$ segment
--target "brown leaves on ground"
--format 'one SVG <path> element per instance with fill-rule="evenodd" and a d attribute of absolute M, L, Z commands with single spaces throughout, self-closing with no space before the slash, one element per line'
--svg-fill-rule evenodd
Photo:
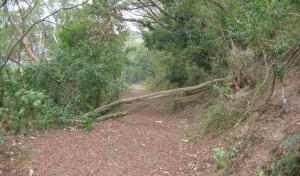
<path fill-rule="evenodd" d="M 280 106 L 280 87 L 276 87 L 274 95 L 268 105 L 269 109 L 255 113 L 236 128 L 226 130 L 220 135 L 207 134 L 203 139 L 196 136 L 200 133 L 200 128 L 206 117 L 203 113 L 203 105 L 195 103 L 190 103 L 188 108 L 180 108 L 174 114 L 161 105 L 152 106 L 141 110 L 129 116 L 95 124 L 92 131 L 88 132 L 69 130 L 65 130 L 41 132 L 24 136 L 11 137 L 7 142 L 8 148 L 4 151 L 0 167 L 0 175 L 37 175 L 50 176 L 54 175 L 73 176 L 92 175 L 111 176 L 126 175 L 130 176 L 151 175 L 201 176 L 210 175 L 228 175 L 245 176 L 256 175 L 260 168 L 265 164 L 281 150 L 281 145 L 288 135 L 299 133 L 300 129 L 299 110 L 300 112 L 299 91 L 294 91 L 299 87 L 300 73 L 289 76 L 286 80 L 287 90 L 289 97 L 288 101 L 291 109 L 288 113 L 283 113 L 279 118 Z M 229 168 L 221 169 L 217 168 L 213 159 L 212 148 L 221 148 L 227 151 L 234 146 L 240 150 L 229 163 Z M 136 89 L 127 93 L 124 97 L 132 97 L 150 93 Z"/>

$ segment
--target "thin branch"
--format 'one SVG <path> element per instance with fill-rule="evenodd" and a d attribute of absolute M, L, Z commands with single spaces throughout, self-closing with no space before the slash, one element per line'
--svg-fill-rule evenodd
<path fill-rule="evenodd" d="M 157 14 L 153 13 L 154 12 L 150 9 L 149 8 L 150 12 L 148 10 L 147 13 L 150 17 L 150 19 L 154 20 L 155 22 L 165 29 L 169 30 L 168 29 L 163 23 L 162 24 L 156 15 Z"/>
<path fill-rule="evenodd" d="M 4 7 L 6 5 L 7 1 L 8 0 L 4 0 L 1 4 L 0 7 L 0 9 Z"/>
<path fill-rule="evenodd" d="M 167 16 L 172 17 L 172 15 L 170 14 L 156 3 L 152 0 L 149 0 L 151 3 L 152 4 L 156 7 L 157 7 L 158 10 L 163 14 Z"/>
<path fill-rule="evenodd" d="M 65 27 L 54 22 L 47 20 L 42 21 L 48 23 L 49 23 L 64 29 L 70 29 L 66 27 Z"/>
<path fill-rule="evenodd" d="M 29 45 L 28 41 L 26 37 L 23 37 L 21 41 L 24 48 L 26 52 L 32 60 L 32 61 L 37 62 L 39 61 L 39 58 L 34 54 L 29 46 Z M 6 14 L 10 23 L 14 25 L 16 29 L 20 36 L 21 34 L 22 36 L 23 32 L 22 29 L 17 25 L 13 19 L 11 14 L 8 9 L 6 5 L 5 8 Z M 22 25 L 24 21 L 23 20 L 22 18 Z"/>
<path fill-rule="evenodd" d="M 264 80 L 260 85 L 258 88 L 258 89 L 254 95 L 250 106 L 248 106 L 248 108 L 244 114 L 243 114 L 239 120 L 235 125 L 234 127 L 237 127 L 239 124 L 250 111 L 253 107 L 255 102 L 258 97 L 258 95 L 263 86 L 265 85 L 269 77 L 269 72 L 267 72 Z M 272 64 L 268 70 L 274 65 Z"/>
<path fill-rule="evenodd" d="M 153 30 L 154 28 L 152 26 L 140 19 L 127 18 L 119 17 L 119 19 L 124 21 L 137 23 L 143 26 L 143 27 L 147 27 Z"/>
<path fill-rule="evenodd" d="M 43 22 L 43 21 L 51 16 L 52 16 L 57 13 L 58 13 L 63 10 L 68 10 L 76 8 L 85 4 L 90 0 L 86 0 L 86 1 L 80 4 L 74 5 L 76 6 L 69 7 L 65 7 L 61 8 L 46 16 L 40 20 L 39 20 L 35 22 L 28 28 L 14 45 L 5 58 L 4 64 L 1 66 L 0 70 L 3 69 L 13 52 L 13 51 L 17 46 L 29 32 L 36 24 Z"/>
<path fill-rule="evenodd" d="M 274 72 L 273 76 L 272 85 L 271 92 L 267 100 L 266 101 L 266 102 L 256 109 L 256 111 L 259 110 L 259 109 L 267 104 L 271 98 L 274 92 L 276 80 L 276 73 Z"/>
<path fill-rule="evenodd" d="M 33 6 L 33 7 L 28 10 L 25 14 L 24 19 L 26 19 L 28 15 L 32 12 L 35 7 L 36 7 L 38 0 L 36 0 L 36 1 Z M 30 8 L 30 5 L 29 6 Z"/>
<path fill-rule="evenodd" d="M 119 7 L 120 10 L 131 11 L 135 10 L 139 10 L 147 7 L 156 7 L 154 5 L 142 3 L 131 3 L 135 5 L 134 7 L 125 7 L 121 8 Z"/>
<path fill-rule="evenodd" d="M 23 68 L 23 65 L 17 60 L 13 58 L 9 58 L 9 60 L 15 63 L 22 68 Z"/>
<path fill-rule="evenodd" d="M 18 5 L 18 10 L 22 20 L 24 19 L 24 16 L 22 12 L 22 8 L 20 6 L 19 1 L 16 1 L 17 7 Z"/>

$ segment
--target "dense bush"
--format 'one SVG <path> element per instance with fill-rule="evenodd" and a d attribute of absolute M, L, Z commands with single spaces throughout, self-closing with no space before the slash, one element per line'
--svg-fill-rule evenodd
<path fill-rule="evenodd" d="M 66 125 L 66 119 L 69 118 L 69 113 L 64 112 L 64 110 L 58 106 L 55 105 L 51 99 L 42 92 L 31 89 L 26 89 L 20 84 L 20 80 L 13 76 L 18 72 L 10 70 L 9 75 L 2 75 L 5 77 L 0 81 L 3 81 L 5 86 L 4 87 L 3 105 L 0 109 L 1 124 L 0 126 L 2 135 L 3 133 L 8 132 L 18 133 L 23 130 L 35 129 L 55 127 L 62 127 Z"/>
<path fill-rule="evenodd" d="M 68 19 L 64 27 L 57 31 L 58 42 L 48 47 L 50 51 L 48 52 L 47 61 L 41 59 L 41 61 L 36 63 L 29 63 L 18 70 L 12 70 L 8 73 L 1 67 L 0 89 L 1 101 L 0 113 L 1 119 L 1 127 L 6 131 L 11 131 L 17 133 L 25 129 L 30 129 L 54 127 L 64 127 L 68 122 L 68 118 L 91 110 L 104 104 L 114 101 L 118 97 L 119 93 L 125 89 L 121 77 L 126 62 L 126 58 L 124 52 L 124 43 L 127 33 L 125 30 L 115 30 L 113 26 L 113 22 L 102 23 L 105 17 L 101 17 L 94 13 L 91 14 L 91 6 L 84 6 L 81 10 L 69 12 L 72 18 Z M 21 52 L 20 57 L 23 56 Z M 10 68 L 8 66 L 3 68 Z"/>
<path fill-rule="evenodd" d="M 122 50 L 122 35 L 118 35 L 111 34 L 108 39 L 107 36 L 101 33 L 93 34 L 89 33 L 91 29 L 85 29 L 85 27 L 80 27 L 85 24 L 82 24 L 75 23 L 70 25 L 68 29 L 62 29 L 59 33 L 61 40 L 61 48 L 56 50 L 56 52 L 53 56 L 54 58 L 49 62 L 42 62 L 35 64 L 29 65 L 24 68 L 24 80 L 29 88 L 45 92 L 53 101 L 57 106 L 61 106 L 76 114 L 88 111 L 92 109 L 115 100 L 124 87 L 120 79 L 126 60 Z"/>

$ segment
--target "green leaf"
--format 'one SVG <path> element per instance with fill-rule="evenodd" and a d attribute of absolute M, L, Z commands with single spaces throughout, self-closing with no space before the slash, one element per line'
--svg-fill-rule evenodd
<path fill-rule="evenodd" d="M 38 106 L 42 104 L 40 103 L 42 103 L 40 99 L 36 99 L 33 103 L 33 105 L 37 107 Z"/>
<path fill-rule="evenodd" d="M 21 100 L 27 102 L 27 99 L 24 95 L 23 97 L 22 95 Z"/>
<path fill-rule="evenodd" d="M 31 101 L 35 101 L 37 99 L 36 95 L 35 95 L 32 93 L 30 93 L 27 98 Z"/>
<path fill-rule="evenodd" d="M 43 99 L 44 98 L 44 94 L 42 92 L 38 92 L 36 95 L 38 99 Z"/>
<path fill-rule="evenodd" d="M 224 158 L 227 152 L 223 150 L 220 148 L 215 148 L 211 149 L 216 153 L 212 156 L 216 159 L 219 159 Z"/>
<path fill-rule="evenodd" d="M 227 168 L 227 163 L 225 158 L 221 158 L 219 162 L 220 165 L 225 168 L 226 166 Z"/>
<path fill-rule="evenodd" d="M 19 115 L 21 115 L 25 112 L 25 108 L 23 108 L 19 111 Z"/>
<path fill-rule="evenodd" d="M 257 175 L 260 176 L 266 176 L 263 170 L 260 170 Z"/>
<path fill-rule="evenodd" d="M 20 90 L 15 93 L 15 97 L 18 97 L 25 91 L 22 89 Z"/>
<path fill-rule="evenodd" d="M 213 148 L 212 150 L 216 153 L 220 153 L 221 149 L 222 148 Z"/>

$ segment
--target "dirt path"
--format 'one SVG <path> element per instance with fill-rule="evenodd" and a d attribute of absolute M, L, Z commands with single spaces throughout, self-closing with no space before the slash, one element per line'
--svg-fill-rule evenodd
<path fill-rule="evenodd" d="M 201 138 L 198 137 L 201 126 L 205 121 L 207 112 L 206 105 L 197 101 L 191 104 L 187 104 L 185 108 L 181 107 L 174 113 L 167 111 L 162 104 L 145 108 L 131 115 L 95 124 L 91 132 L 67 130 L 46 131 L 28 135 L 13 136 L 6 143 L 8 149 L 2 152 L 0 163 L 0 175 L 11 176 L 165 176 L 204 176 L 208 175 L 217 176 L 223 175 L 238 176 L 257 176 L 262 167 L 276 155 L 286 152 L 280 148 L 286 138 L 294 134 L 299 134 L 300 128 L 299 116 L 300 112 L 300 92 L 299 88 L 300 72 L 289 76 L 285 81 L 289 99 L 290 111 L 278 117 L 280 113 L 281 89 L 280 84 L 275 87 L 274 95 L 263 112 L 256 112 L 238 127 L 225 130 L 220 135 L 212 132 Z M 234 157 L 226 160 L 228 167 L 219 168 L 213 158 L 213 148 L 219 148 L 230 152 L 233 147 L 238 149 Z M 135 86 L 134 90 L 126 93 L 123 98 L 138 96 L 151 93 L 142 90 L 142 86 Z"/>
<path fill-rule="evenodd" d="M 18 168 L 6 172 L 6 175 L 39 175 L 48 176 L 52 175 L 67 176 L 97 175 L 110 176 L 119 176 L 164 175 L 189 175 L 184 159 L 187 154 L 184 152 L 188 144 L 183 141 L 187 127 L 186 121 L 166 112 L 161 105 L 156 105 L 142 110 L 126 117 L 95 124 L 92 131 L 88 132 L 76 131 L 56 131 L 31 138 L 27 144 L 28 156 L 10 161 L 17 163 Z M 135 89 L 124 96 L 131 97 L 150 93 L 145 91 Z"/>

